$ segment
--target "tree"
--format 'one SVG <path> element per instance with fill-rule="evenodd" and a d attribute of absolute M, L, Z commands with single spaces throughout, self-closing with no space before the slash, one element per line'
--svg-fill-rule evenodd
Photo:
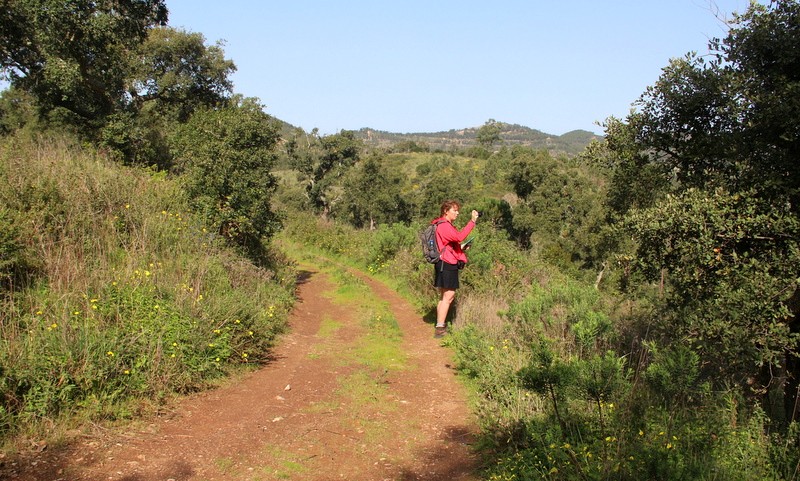
<path fill-rule="evenodd" d="M 357 162 L 363 149 L 363 142 L 355 137 L 355 132 L 342 130 L 339 134 L 317 137 L 317 128 L 310 134 L 305 136 L 305 143 L 301 143 L 297 137 L 290 140 L 286 146 L 291 165 L 298 172 L 299 180 L 303 183 L 307 199 L 312 207 L 326 219 L 337 199 L 331 196 L 335 182 L 343 176 L 347 170 Z"/>
<path fill-rule="evenodd" d="M 476 135 L 476 140 L 479 145 L 487 150 L 492 148 L 493 145 L 501 141 L 500 132 L 501 134 L 501 127 L 499 123 L 493 119 L 489 119 L 484 125 L 480 127 Z"/>
<path fill-rule="evenodd" d="M 529 247 L 535 243 L 542 249 L 543 254 L 552 261 L 556 261 L 563 267 L 569 267 L 574 264 L 583 267 L 593 267 L 600 259 L 595 247 L 599 244 L 598 239 L 600 227 L 605 221 L 605 212 L 601 199 L 602 191 L 586 167 L 576 164 L 572 165 L 565 159 L 555 159 L 546 151 L 535 151 L 528 149 L 515 149 L 512 154 L 508 179 L 520 201 L 512 212 L 513 218 L 514 237 L 522 247 Z"/>
<path fill-rule="evenodd" d="M 349 172 L 349 176 L 345 179 L 342 203 L 350 221 L 356 227 L 367 227 L 371 230 L 375 229 L 378 223 L 410 222 L 410 208 L 402 193 L 405 179 L 399 172 L 391 170 L 384 165 L 381 158 L 374 156 L 370 156 Z"/>
<path fill-rule="evenodd" d="M 436 156 L 430 161 L 418 166 L 414 183 L 418 186 L 414 203 L 419 209 L 417 216 L 432 219 L 440 216 L 440 207 L 443 202 L 451 199 L 456 200 L 461 204 L 462 209 L 471 210 L 468 206 L 474 201 L 472 189 L 472 175 L 460 162 L 454 162 L 449 158 L 442 156 Z"/>
<path fill-rule="evenodd" d="M 263 112 L 263 108 L 254 99 L 236 99 L 232 105 L 218 109 L 201 108 L 178 131 L 172 144 L 175 157 L 184 174 L 185 189 L 193 206 L 216 228 L 218 234 L 243 248 L 251 255 L 259 254 L 262 240 L 267 239 L 280 228 L 280 217 L 271 210 L 271 197 L 278 183 L 271 172 L 275 156 L 274 149 L 278 140 L 278 127 L 272 118 Z"/>
<path fill-rule="evenodd" d="M 671 195 L 651 208 L 635 211 L 626 219 L 628 230 L 639 240 L 638 259 L 650 280 L 659 280 L 663 268 L 669 271 L 670 289 L 665 293 L 666 322 L 657 327 L 665 338 L 677 338 L 702 353 L 707 372 L 722 382 L 753 384 L 760 366 L 773 367 L 771 383 L 777 381 L 785 363 L 785 354 L 796 352 L 800 337 L 786 321 L 790 314 L 786 301 L 796 286 L 796 277 L 800 269 L 800 221 L 787 206 L 775 206 L 746 192 L 732 193 L 720 189 L 710 192 L 698 189 L 690 189 L 678 195 Z"/>
<path fill-rule="evenodd" d="M 800 209 L 800 164 L 796 160 L 800 154 L 800 95 L 800 36 L 797 31 L 800 20 L 800 3 L 789 0 L 777 0 L 768 5 L 752 4 L 745 14 L 735 16 L 727 38 L 712 40 L 709 46 L 713 53 L 710 63 L 694 54 L 672 61 L 654 86 L 649 88 L 638 102 L 642 115 L 636 119 L 637 139 L 641 147 L 650 151 L 652 161 L 669 167 L 683 187 L 723 186 L 736 191 L 759 185 L 759 195 L 781 202 L 788 201 Z"/>
<path fill-rule="evenodd" d="M 225 59 L 221 44 L 206 46 L 203 35 L 165 27 L 151 29 L 147 38 L 137 50 L 127 83 L 127 92 L 132 109 L 137 112 L 144 111 L 180 122 L 186 121 L 196 109 L 203 107 L 216 107 L 225 103 L 232 96 L 233 86 L 229 76 L 237 70 L 232 60 Z"/>
<path fill-rule="evenodd" d="M 637 256 L 644 271 L 654 277 L 666 272 L 668 289 L 662 328 L 669 339 L 691 343 L 718 371 L 727 374 L 720 381 L 737 381 L 752 387 L 783 393 L 786 419 L 796 419 L 800 412 L 797 387 L 800 376 L 798 302 L 799 233 L 797 227 L 800 207 L 800 133 L 800 2 L 777 0 L 764 5 L 753 2 L 744 14 L 735 15 L 726 38 L 710 41 L 711 60 L 692 54 L 671 61 L 657 82 L 638 101 L 639 112 L 629 115 L 626 129 L 617 130 L 615 140 L 631 139 L 612 149 L 619 167 L 611 192 L 619 192 L 633 185 L 638 193 L 657 185 L 661 194 L 649 202 L 618 204 L 621 213 L 630 208 L 626 226 L 638 241 Z M 771 415 L 782 417 L 778 410 L 770 410 Z"/>
<path fill-rule="evenodd" d="M 125 84 L 126 94 L 115 112 L 107 116 L 99 134 L 100 143 L 119 155 L 124 161 L 134 164 L 155 165 L 162 169 L 169 169 L 172 164 L 166 139 L 179 123 L 185 123 L 195 111 L 201 108 L 215 108 L 225 105 L 231 98 L 233 85 L 229 77 L 236 69 L 233 62 L 224 58 L 224 53 L 220 45 L 206 46 L 202 35 L 160 26 L 151 30 L 147 38 L 131 56 Z"/>
<path fill-rule="evenodd" d="M 556 168 L 556 164 L 547 151 L 534 151 L 530 149 L 515 149 L 512 153 L 512 157 L 508 174 L 508 179 L 516 195 L 524 199 L 531 195 L 538 189 L 550 172 Z"/>
<path fill-rule="evenodd" d="M 91 141 L 95 141 L 126 162 L 151 165 L 166 169 L 172 166 L 166 138 L 178 123 L 186 122 L 195 110 L 202 107 L 221 107 L 232 95 L 232 83 L 228 77 L 236 69 L 232 61 L 225 59 L 220 45 L 206 46 L 202 35 L 165 27 L 168 12 L 163 0 L 86 1 L 63 2 L 52 0 L 2 0 L 4 8 L 0 33 L 1 72 L 15 90 L 33 95 L 29 102 L 50 125 L 66 125 Z M 25 111 L 18 103 L 13 105 L 17 117 Z"/>
<path fill-rule="evenodd" d="M 622 215 L 634 208 L 643 208 L 651 206 L 665 194 L 669 192 L 671 176 L 666 165 L 652 162 L 647 151 L 643 151 L 635 138 L 637 131 L 636 126 L 638 114 L 630 114 L 627 122 L 611 117 L 603 125 L 606 134 L 602 140 L 591 142 L 580 157 L 584 163 L 598 167 L 610 180 L 607 190 L 605 203 L 612 215 L 617 216 Z"/>
<path fill-rule="evenodd" d="M 68 2 L 53 0 L 3 0 L 0 28 L 0 68 L 4 77 L 15 87 L 32 93 L 36 98 L 40 112 L 83 127 L 96 127 L 97 121 L 115 111 L 123 97 L 129 56 L 145 39 L 149 30 L 158 25 L 166 25 L 168 11 L 163 0 L 103 0 L 99 1 L 79 0 Z"/>

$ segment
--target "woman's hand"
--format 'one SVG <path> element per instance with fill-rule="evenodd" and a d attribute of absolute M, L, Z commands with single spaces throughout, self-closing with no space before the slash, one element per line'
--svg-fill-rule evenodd
<path fill-rule="evenodd" d="M 480 214 L 479 213 L 477 210 L 472 210 L 471 215 L 472 217 L 472 221 L 475 223 L 477 220 Z"/>

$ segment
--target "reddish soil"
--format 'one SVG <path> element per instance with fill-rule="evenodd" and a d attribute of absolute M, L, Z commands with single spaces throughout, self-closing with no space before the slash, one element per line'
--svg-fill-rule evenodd
<path fill-rule="evenodd" d="M 363 276 L 375 299 L 387 302 L 401 329 L 405 369 L 374 373 L 342 360 L 364 330 L 354 307 L 331 301 L 330 292 L 336 287 L 326 273 L 305 271 L 298 284 L 298 301 L 289 319 L 290 329 L 274 349 L 274 361 L 231 385 L 182 399 L 170 407 L 169 414 L 134 427 L 77 438 L 65 447 L 49 447 L 39 453 L 1 460 L 0 479 L 25 481 L 82 480 L 144 481 L 233 480 L 399 480 L 476 480 L 479 459 L 472 448 L 476 429 L 467 406 L 466 395 L 449 364 L 451 352 L 432 337 L 432 327 L 424 322 L 414 308 L 383 284 Z M 326 321 L 335 320 L 336 329 L 325 329 Z M 356 387 L 342 387 L 348 382 Z"/>

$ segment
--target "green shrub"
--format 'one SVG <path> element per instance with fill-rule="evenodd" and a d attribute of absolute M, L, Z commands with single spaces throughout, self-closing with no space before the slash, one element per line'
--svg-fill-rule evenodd
<path fill-rule="evenodd" d="M 8 209 L 0 207 L 0 292 L 12 290 L 13 286 L 25 281 L 36 272 L 36 268 L 32 253 L 24 242 L 24 235 L 19 223 L 13 219 L 11 213 Z"/>
<path fill-rule="evenodd" d="M 409 249 L 418 243 L 416 230 L 412 227 L 401 224 L 391 224 L 391 225 L 379 227 L 370 238 L 369 253 L 367 257 L 367 261 L 370 272 L 378 272 L 386 268 L 389 264 L 399 253 L 405 249 Z"/>
<path fill-rule="evenodd" d="M 224 108 L 199 110 L 179 128 L 173 140 L 174 156 L 184 171 L 183 183 L 191 204 L 203 217 L 204 222 L 213 227 L 213 231 L 241 247 L 250 256 L 257 258 L 263 240 L 272 237 L 280 228 L 280 217 L 272 210 L 271 199 L 278 182 L 271 172 L 275 156 L 273 149 L 278 140 L 278 125 L 252 98 Z"/>

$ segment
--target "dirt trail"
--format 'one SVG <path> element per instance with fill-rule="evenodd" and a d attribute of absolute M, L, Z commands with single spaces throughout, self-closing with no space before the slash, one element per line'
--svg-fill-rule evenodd
<path fill-rule="evenodd" d="M 329 294 L 335 287 L 331 277 L 318 271 L 305 271 L 298 283 L 299 300 L 289 319 L 290 329 L 274 350 L 274 361 L 229 387 L 194 395 L 174 405 L 170 413 L 140 430 L 78 440 L 63 450 L 50 449 L 23 461 L 6 460 L 0 479 L 25 481 L 80 480 L 145 481 L 280 480 L 398 480 L 475 480 L 478 460 L 471 447 L 475 431 L 463 389 L 449 365 L 450 352 L 432 337 L 432 330 L 405 300 L 381 283 L 360 274 L 376 299 L 387 302 L 401 329 L 405 369 L 374 373 L 342 360 L 364 333 L 356 308 L 332 300 Z"/>

